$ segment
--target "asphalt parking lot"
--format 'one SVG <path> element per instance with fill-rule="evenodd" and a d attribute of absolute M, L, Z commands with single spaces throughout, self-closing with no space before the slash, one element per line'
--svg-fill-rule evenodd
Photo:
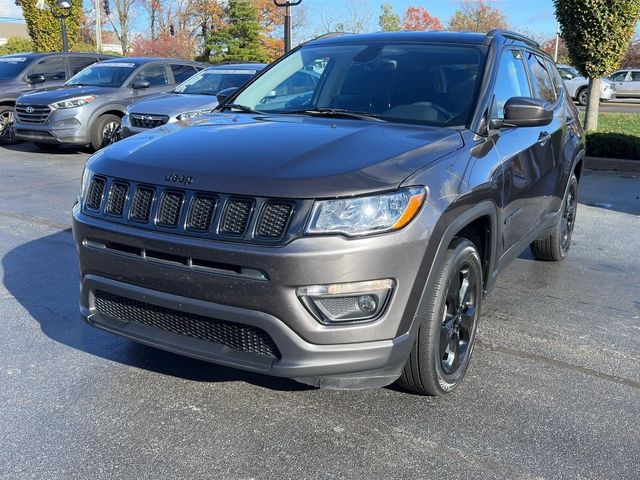
<path fill-rule="evenodd" d="M 220 367 L 149 348 L 88 327 L 79 318 L 76 302 L 79 278 L 70 228 L 70 212 L 87 154 L 70 150 L 42 153 L 27 145 L 0 149 L 0 479 L 138 479 L 389 478 L 496 478 L 637 479 L 640 471 L 640 250 L 640 177 L 617 173 L 585 172 L 581 184 L 581 201 L 571 254 L 560 264 L 537 262 L 526 252 L 504 273 L 484 306 L 478 345 L 466 380 L 455 394 L 438 399 L 415 396 L 393 387 L 367 391 L 315 390 L 290 381 Z"/>

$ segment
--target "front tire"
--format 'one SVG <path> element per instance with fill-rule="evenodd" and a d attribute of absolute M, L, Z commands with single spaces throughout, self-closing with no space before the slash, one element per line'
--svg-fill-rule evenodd
<path fill-rule="evenodd" d="M 530 244 L 530 248 L 532 253 L 536 259 L 548 261 L 559 261 L 565 258 L 570 248 L 572 234 L 575 224 L 577 209 L 577 193 L 578 181 L 576 175 L 572 174 L 570 178 L 561 208 L 561 218 L 551 234 L 545 238 L 536 240 Z"/>
<path fill-rule="evenodd" d="M 121 138 L 121 118 L 115 115 L 109 114 L 104 114 L 97 119 L 92 128 L 91 142 L 91 146 L 95 151 L 99 150 L 116 142 Z"/>
<path fill-rule="evenodd" d="M 580 106 L 586 106 L 588 101 L 589 92 L 587 87 L 580 89 L 577 93 L 576 98 Z"/>
<path fill-rule="evenodd" d="M 482 267 L 477 248 L 470 240 L 460 238 L 455 240 L 447 250 L 442 267 L 436 274 L 436 279 L 432 293 L 425 310 L 425 316 L 419 328 L 416 340 L 398 382 L 400 386 L 419 394 L 437 396 L 450 392 L 460 384 L 467 370 L 473 349 L 482 298 Z"/>
<path fill-rule="evenodd" d="M 15 110 L 13 106 L 7 105 L 3 106 L 0 106 L 0 144 L 10 145 L 20 142 L 15 137 Z"/>

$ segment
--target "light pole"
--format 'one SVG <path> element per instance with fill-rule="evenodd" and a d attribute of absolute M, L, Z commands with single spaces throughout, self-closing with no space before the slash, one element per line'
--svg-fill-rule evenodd
<path fill-rule="evenodd" d="M 296 6 L 300 4 L 302 0 L 273 0 L 275 5 L 278 7 L 285 8 L 284 38 L 285 48 L 285 54 L 291 50 L 291 7 Z"/>
<path fill-rule="evenodd" d="M 58 8 L 62 9 L 63 13 L 56 14 L 51 7 L 47 4 L 45 0 L 37 0 L 36 7 L 41 10 L 49 10 L 55 18 L 61 20 L 61 29 L 63 48 L 63 52 L 68 52 L 68 42 L 66 24 L 66 20 L 71 14 L 71 0 L 57 0 L 56 4 Z"/>

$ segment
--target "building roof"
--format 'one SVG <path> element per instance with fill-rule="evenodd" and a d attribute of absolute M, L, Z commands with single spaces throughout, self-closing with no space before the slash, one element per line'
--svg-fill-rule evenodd
<path fill-rule="evenodd" d="M 25 23 L 19 22 L 0 22 L 0 38 L 8 39 L 13 37 L 24 38 L 29 38 L 27 28 Z"/>

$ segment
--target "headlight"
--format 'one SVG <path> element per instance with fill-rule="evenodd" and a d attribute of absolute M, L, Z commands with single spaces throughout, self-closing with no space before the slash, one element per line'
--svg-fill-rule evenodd
<path fill-rule="evenodd" d="M 56 109 L 62 109 L 79 107 L 85 105 L 94 101 L 96 97 L 92 95 L 87 96 L 79 97 L 69 99 L 54 103 L 51 105 Z"/>
<path fill-rule="evenodd" d="M 423 204 L 427 193 L 425 187 L 411 187 L 399 190 L 395 192 L 368 196 L 338 199 L 334 200 L 316 201 L 312 210 L 311 220 L 306 229 L 306 234 L 343 234 L 349 236 L 356 236 L 391 231 L 401 229 L 413 219 Z"/>
<path fill-rule="evenodd" d="M 82 202 L 82 201 L 85 197 L 87 190 L 88 189 L 90 180 L 93 175 L 93 173 L 90 169 L 85 166 L 83 172 L 81 184 L 81 188 L 79 200 Z"/>
<path fill-rule="evenodd" d="M 212 109 L 208 109 L 204 110 L 198 110 L 186 112 L 184 112 L 180 114 L 176 117 L 178 121 L 188 120 L 189 119 L 201 116 L 207 114 L 213 113 L 215 111 Z"/>

